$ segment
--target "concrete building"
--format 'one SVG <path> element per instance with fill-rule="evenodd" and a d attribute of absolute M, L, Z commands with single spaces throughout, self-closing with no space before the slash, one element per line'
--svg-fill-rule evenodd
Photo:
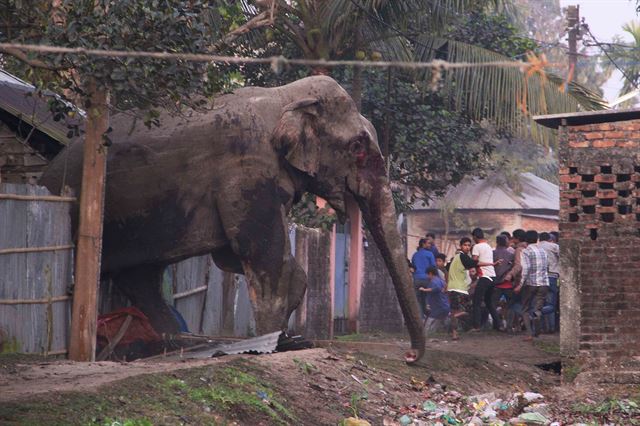
<path fill-rule="evenodd" d="M 563 374 L 566 379 L 575 379 L 587 383 L 607 382 L 640 384 L 640 255 L 637 250 L 640 243 L 640 109 L 630 110 L 581 113 L 534 117 L 539 124 L 559 130 L 560 176 L 560 224 L 561 270 L 560 279 L 561 331 L 561 353 L 563 357 Z"/>
<path fill-rule="evenodd" d="M 408 258 L 412 255 L 420 238 L 427 232 L 436 233 L 436 243 L 440 251 L 446 253 L 448 257 L 452 257 L 461 237 L 470 235 L 471 230 L 476 227 L 482 228 L 489 236 L 493 236 L 505 230 L 510 232 L 519 228 L 543 231 L 554 231 L 558 230 L 559 194 L 558 186 L 530 173 L 522 173 L 516 181 L 512 179 L 508 185 L 506 179 L 500 175 L 494 175 L 485 179 L 475 178 L 466 179 L 459 185 L 451 189 L 442 197 L 435 200 L 426 207 L 421 201 L 415 203 L 412 210 L 406 213 L 406 225 Z"/>

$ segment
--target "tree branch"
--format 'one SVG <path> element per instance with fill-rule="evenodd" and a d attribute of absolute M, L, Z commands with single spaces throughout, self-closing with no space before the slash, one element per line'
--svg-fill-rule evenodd
<path fill-rule="evenodd" d="M 210 50 L 212 52 L 218 52 L 224 45 L 228 45 L 242 35 L 257 28 L 272 25 L 274 21 L 273 11 L 264 11 L 253 17 L 248 21 L 234 30 L 225 35 L 223 38 L 214 43 Z"/>
<path fill-rule="evenodd" d="M 29 58 L 27 54 L 23 51 L 19 49 L 15 48 L 4 47 L 0 47 L 0 53 L 7 54 L 32 67 L 44 69 L 52 71 L 56 71 L 69 70 L 72 66 L 54 65 L 39 59 L 33 59 Z"/>

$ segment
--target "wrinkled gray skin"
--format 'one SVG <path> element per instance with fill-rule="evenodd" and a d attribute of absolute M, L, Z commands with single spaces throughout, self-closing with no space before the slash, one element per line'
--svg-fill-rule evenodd
<path fill-rule="evenodd" d="M 217 98 L 211 111 L 180 117 L 162 116 L 160 128 L 149 129 L 138 124 L 132 132 L 132 118 L 123 115 L 114 116 L 108 156 L 102 270 L 146 314 L 157 329 L 167 332 L 177 332 L 177 325 L 160 294 L 161 273 L 168 264 L 210 252 L 217 266 L 226 271 L 244 274 L 248 279 L 258 334 L 285 328 L 290 314 L 300 303 L 306 288 L 306 275 L 290 253 L 286 214 L 305 190 L 321 196 L 344 218 L 345 199 L 350 197 L 356 200 L 388 267 L 412 341 L 412 351 L 406 355 L 408 363 L 420 358 L 424 350 L 424 340 L 418 308 L 396 222 L 395 210 L 375 129 L 358 111 L 349 95 L 331 78 L 319 76 L 303 79 L 279 88 L 244 88 Z M 54 193 L 59 193 L 63 181 L 79 194 L 83 145 L 79 141 L 55 158 L 40 181 Z"/>

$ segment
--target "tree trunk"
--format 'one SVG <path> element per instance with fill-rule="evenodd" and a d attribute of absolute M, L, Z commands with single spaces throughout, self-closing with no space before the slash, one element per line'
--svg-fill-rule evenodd
<path fill-rule="evenodd" d="M 352 87 L 351 96 L 355 103 L 359 112 L 362 108 L 362 106 L 363 74 L 362 76 L 363 68 L 359 66 L 354 66 L 353 71 Z M 362 38 L 359 30 L 357 30 L 356 33 L 354 46 L 357 53 L 360 49 L 362 44 Z"/>
<path fill-rule="evenodd" d="M 97 298 L 100 274 L 106 169 L 106 147 L 103 143 L 103 137 L 109 126 L 108 92 L 97 90 L 95 82 L 91 82 L 87 86 L 91 104 L 87 112 L 87 116 L 83 160 L 82 186 L 80 198 L 80 208 L 73 302 L 71 331 L 69 351 L 69 358 L 76 361 L 95 361 L 97 315 Z"/>

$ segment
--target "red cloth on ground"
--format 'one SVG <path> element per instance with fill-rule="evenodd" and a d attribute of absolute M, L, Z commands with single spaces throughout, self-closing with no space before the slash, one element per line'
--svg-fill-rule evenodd
<path fill-rule="evenodd" d="M 148 319 L 141 311 L 134 307 L 126 307 L 111 312 L 98 317 L 97 328 L 97 341 L 98 345 L 106 345 L 113 340 L 129 314 L 133 318 L 124 335 L 117 345 L 125 345 L 141 339 L 145 343 L 160 341 L 161 337 L 153 328 L 150 324 Z"/>

